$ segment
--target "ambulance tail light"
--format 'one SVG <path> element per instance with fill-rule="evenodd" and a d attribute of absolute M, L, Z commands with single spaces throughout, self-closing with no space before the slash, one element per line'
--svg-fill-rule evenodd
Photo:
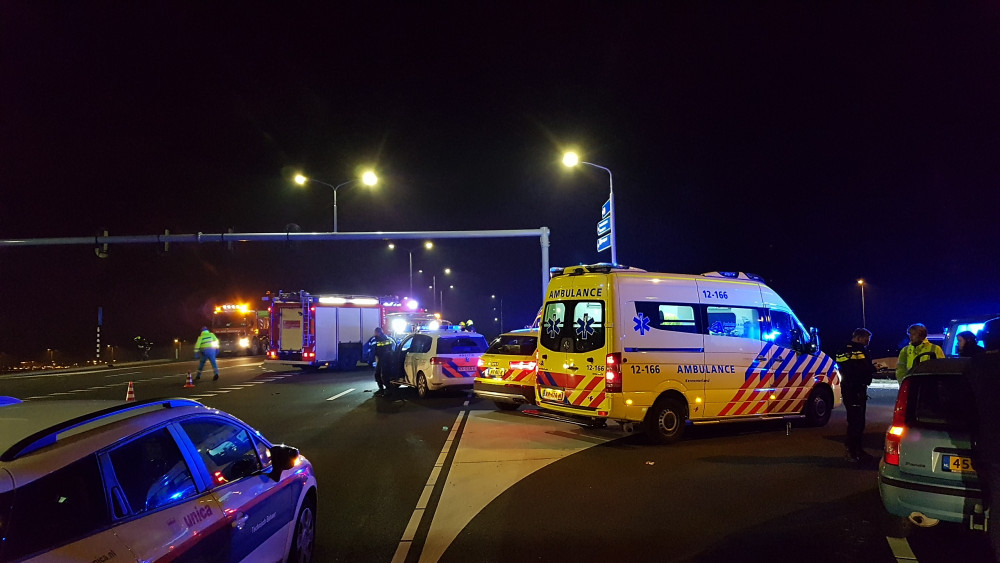
<path fill-rule="evenodd" d="M 477 367 L 480 368 L 484 368 L 485 366 L 485 362 L 480 358 L 479 360 L 478 358 Z"/>
<path fill-rule="evenodd" d="M 275 350 L 270 350 L 269 349 L 268 354 L 271 359 L 276 359 L 277 357 L 277 351 Z"/>
<path fill-rule="evenodd" d="M 892 422 L 890 427 L 886 434 L 885 445 L 884 458 L 885 464 L 899 466 L 900 445 L 901 441 L 907 430 L 906 423 L 906 414 L 909 391 L 911 381 L 905 378 L 900 385 L 894 410 Z"/>
<path fill-rule="evenodd" d="M 537 365 L 535 361 L 513 361 L 508 364 L 511 369 L 535 371 Z"/>
<path fill-rule="evenodd" d="M 622 393 L 621 353 L 613 353 L 606 356 L 605 385 L 605 391 L 608 393 Z"/>

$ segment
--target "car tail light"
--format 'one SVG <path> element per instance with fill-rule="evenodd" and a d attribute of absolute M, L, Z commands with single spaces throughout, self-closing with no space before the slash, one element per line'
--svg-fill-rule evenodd
<path fill-rule="evenodd" d="M 276 359 L 277 355 L 277 352 L 274 350 L 270 350 L 269 353 L 270 358 L 275 359 Z"/>
<path fill-rule="evenodd" d="M 622 393 L 622 379 L 620 366 L 621 362 L 621 353 L 613 353 L 606 356 L 605 387 L 605 391 L 609 393 Z"/>
<path fill-rule="evenodd" d="M 431 357 L 430 360 L 431 365 L 443 365 L 445 364 L 447 359 L 446 358 L 438 357 Z"/>
<path fill-rule="evenodd" d="M 906 423 L 906 412 L 910 383 L 910 379 L 904 379 L 900 385 L 895 406 L 891 425 L 886 435 L 885 443 L 884 460 L 886 464 L 899 466 L 900 444 L 902 439 L 907 430 Z"/>
<path fill-rule="evenodd" d="M 535 361 L 517 361 L 513 362 L 509 362 L 509 367 L 512 369 L 527 370 L 535 371 L 537 365 Z"/>

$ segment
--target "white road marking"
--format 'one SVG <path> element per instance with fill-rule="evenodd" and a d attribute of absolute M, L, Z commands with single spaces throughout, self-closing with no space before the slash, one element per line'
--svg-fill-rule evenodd
<path fill-rule="evenodd" d="M 216 395 L 215 393 L 209 393 L 207 394 L 191 395 L 191 397 L 198 398 L 207 398 L 212 397 Z"/>
<path fill-rule="evenodd" d="M 908 543 L 907 538 L 886 537 L 891 550 L 898 563 L 917 561 L 916 557 Z"/>
<path fill-rule="evenodd" d="M 457 432 L 463 420 L 470 412 L 464 408 L 458 415 L 449 435 L 443 446 L 437 462 L 433 468 L 427 482 L 401 538 L 396 551 L 392 559 L 392 563 L 401 563 L 405 561 L 419 525 L 424 515 L 428 501 L 440 475 L 443 465 L 443 461 L 451 450 Z"/>
<path fill-rule="evenodd" d="M 237 384 L 233 385 L 233 387 L 238 388 L 244 388 L 253 386 L 257 384 L 258 383 L 247 383 L 245 384 Z"/>
<path fill-rule="evenodd" d="M 240 390 L 243 388 L 234 386 L 232 387 L 222 388 L 219 390 L 230 391 Z"/>
<path fill-rule="evenodd" d="M 326 401 L 331 401 L 353 392 L 356 389 L 352 388 L 331 397 L 327 398 Z"/>
<path fill-rule="evenodd" d="M 75 391 L 71 392 L 55 392 L 50 394 L 50 396 L 63 395 L 70 395 L 74 393 Z"/>
<path fill-rule="evenodd" d="M 133 375 L 141 373 L 139 372 L 128 372 L 119 374 L 114 374 L 103 376 L 106 378 L 119 377 L 127 375 Z"/>

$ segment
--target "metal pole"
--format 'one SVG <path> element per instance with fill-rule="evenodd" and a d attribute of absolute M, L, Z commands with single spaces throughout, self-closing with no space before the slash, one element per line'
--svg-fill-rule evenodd
<path fill-rule="evenodd" d="M 550 275 L 549 258 L 549 248 L 550 244 L 549 237 L 550 230 L 546 227 L 542 227 L 539 238 L 541 249 L 541 265 L 542 269 L 541 276 L 542 301 L 544 302 Z"/>
<path fill-rule="evenodd" d="M 863 320 L 862 327 L 866 329 L 866 323 L 865 304 L 864 289 L 864 285 L 862 282 L 861 287 L 861 296 L 862 308 Z"/>
<path fill-rule="evenodd" d="M 441 307 L 437 306 L 437 296 L 436 279 L 436 275 L 432 275 L 432 280 L 433 285 L 432 292 L 432 305 L 439 313 Z"/>
<path fill-rule="evenodd" d="M 340 186 L 336 186 L 338 187 L 333 189 L 333 231 L 334 233 L 338 232 L 337 217 L 337 189 Z"/>
<path fill-rule="evenodd" d="M 411 299 L 414 297 L 413 291 L 413 267 L 412 254 L 412 250 L 408 251 L 409 255 L 409 295 Z"/>
<path fill-rule="evenodd" d="M 501 296 L 500 301 L 500 332 L 503 333 L 503 327 L 504 323 L 503 318 L 503 299 Z"/>
<path fill-rule="evenodd" d="M 581 162 L 584 164 L 606 171 L 609 175 L 609 207 L 610 225 L 612 261 L 613 264 L 617 264 L 617 255 L 616 246 L 617 242 L 614 197 L 613 190 L 613 179 L 611 170 L 603 166 L 588 162 Z"/>

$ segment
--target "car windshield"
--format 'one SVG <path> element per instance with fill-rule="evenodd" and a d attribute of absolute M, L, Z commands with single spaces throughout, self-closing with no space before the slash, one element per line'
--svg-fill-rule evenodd
<path fill-rule="evenodd" d="M 437 343 L 437 353 L 442 354 L 484 353 L 487 349 L 487 343 L 484 336 L 479 335 L 474 336 L 467 336 L 445 337 L 440 338 Z"/>
<path fill-rule="evenodd" d="M 487 351 L 488 354 L 504 355 L 527 356 L 533 355 L 537 346 L 537 337 L 530 335 L 502 335 L 492 343 Z"/>

